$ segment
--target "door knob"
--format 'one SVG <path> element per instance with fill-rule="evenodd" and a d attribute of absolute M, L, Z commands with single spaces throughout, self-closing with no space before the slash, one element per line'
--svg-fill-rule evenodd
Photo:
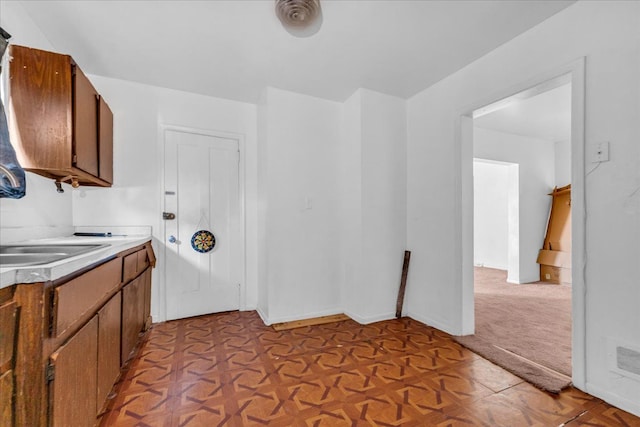
<path fill-rule="evenodd" d="M 177 240 L 175 236 L 171 235 L 168 239 L 169 243 L 176 243 Z"/>

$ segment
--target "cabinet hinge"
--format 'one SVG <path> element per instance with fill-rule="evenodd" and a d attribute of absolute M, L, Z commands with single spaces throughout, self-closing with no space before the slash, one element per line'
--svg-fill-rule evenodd
<path fill-rule="evenodd" d="M 77 162 L 77 156 L 78 155 L 74 154 L 73 153 L 72 160 L 73 165 L 75 165 Z"/>
<path fill-rule="evenodd" d="M 50 364 L 48 364 L 46 370 L 46 380 L 47 382 L 51 382 L 54 380 L 55 376 L 55 366 Z"/>

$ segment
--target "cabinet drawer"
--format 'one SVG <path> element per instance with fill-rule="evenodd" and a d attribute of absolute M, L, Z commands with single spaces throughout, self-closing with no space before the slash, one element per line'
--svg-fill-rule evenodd
<path fill-rule="evenodd" d="M 149 254 L 146 248 L 141 249 L 124 257 L 123 274 L 123 283 L 127 284 L 126 283 L 135 278 L 148 267 L 150 262 Z"/>
<path fill-rule="evenodd" d="M 15 340 L 15 336 L 17 324 L 17 304 L 14 302 L 9 302 L 0 306 L 0 374 L 8 370 L 13 368 L 13 360 Z"/>
<path fill-rule="evenodd" d="M 135 278 L 137 274 L 138 256 L 138 252 L 135 252 L 124 257 L 124 262 L 122 276 L 122 282 L 125 283 L 129 282 L 131 279 Z"/>
<path fill-rule="evenodd" d="M 52 336 L 57 337 L 84 319 L 89 312 L 94 312 L 97 307 L 107 299 L 110 294 L 114 292 L 120 283 L 122 267 L 122 258 L 116 258 L 54 289 L 54 302 L 52 316 Z"/>
<path fill-rule="evenodd" d="M 147 249 L 144 249 L 137 252 L 137 272 L 142 272 L 149 264 L 148 254 L 146 250 Z"/>

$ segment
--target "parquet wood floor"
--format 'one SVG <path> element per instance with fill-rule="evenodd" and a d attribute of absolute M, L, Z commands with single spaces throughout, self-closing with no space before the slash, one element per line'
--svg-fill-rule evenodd
<path fill-rule="evenodd" d="M 278 332 L 264 325 L 256 312 L 231 312 L 176 321 L 154 325 L 128 370 L 116 386 L 117 392 L 101 418 L 100 426 L 151 426 L 164 427 L 219 426 L 452 426 L 560 426 L 640 426 L 640 419 L 573 388 L 556 395 L 543 392 L 457 344 L 447 334 L 408 318 L 363 325 L 351 320 Z"/>

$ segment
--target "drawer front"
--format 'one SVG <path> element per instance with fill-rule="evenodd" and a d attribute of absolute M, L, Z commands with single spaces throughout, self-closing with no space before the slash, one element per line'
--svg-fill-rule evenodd
<path fill-rule="evenodd" d="M 139 273 L 145 270 L 149 264 L 148 254 L 146 249 L 144 249 L 137 252 L 137 272 Z"/>
<path fill-rule="evenodd" d="M 70 328 L 76 325 L 92 313 L 116 290 L 120 283 L 122 268 L 122 258 L 117 258 L 91 270 L 84 274 L 54 289 L 54 298 L 52 336 L 56 337 L 61 335 Z"/>
<path fill-rule="evenodd" d="M 122 274 L 122 282 L 125 283 L 129 282 L 132 279 L 136 277 L 137 273 L 137 252 L 128 255 L 124 257 L 124 262 Z"/>
<path fill-rule="evenodd" d="M 0 374 L 8 370 L 13 368 L 13 360 L 17 322 L 17 304 L 14 302 L 9 302 L 0 306 Z"/>

